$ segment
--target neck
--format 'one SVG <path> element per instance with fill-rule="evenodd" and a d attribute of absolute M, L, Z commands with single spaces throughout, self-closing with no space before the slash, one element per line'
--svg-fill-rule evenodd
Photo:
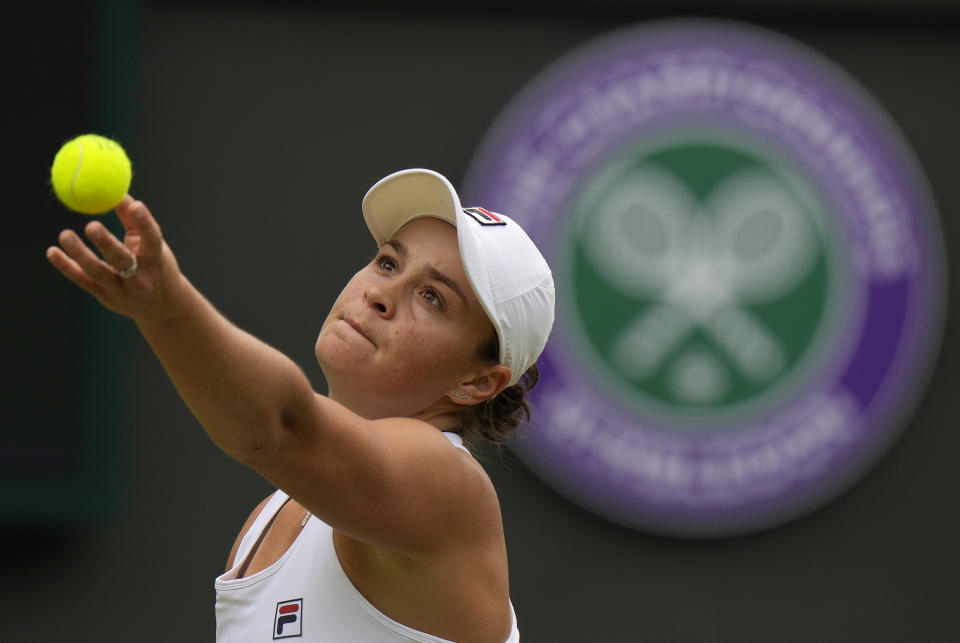
<path fill-rule="evenodd" d="M 437 428 L 442 431 L 449 431 L 454 430 L 460 424 L 462 411 L 458 410 L 456 411 L 449 410 L 447 411 L 434 411 L 414 416 L 415 418 L 423 421 Z"/>
<path fill-rule="evenodd" d="M 460 423 L 463 410 L 462 406 L 455 404 L 444 397 L 419 410 L 392 403 L 381 396 L 372 399 L 368 396 L 351 396 L 342 391 L 329 386 L 328 397 L 364 418 L 372 420 L 394 417 L 406 417 L 419 420 L 431 425 L 442 431 L 451 430 Z"/>

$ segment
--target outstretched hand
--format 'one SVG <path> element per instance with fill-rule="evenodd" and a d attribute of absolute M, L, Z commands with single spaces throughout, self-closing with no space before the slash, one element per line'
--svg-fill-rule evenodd
<path fill-rule="evenodd" d="M 175 292 L 181 277 L 175 258 L 163 238 L 159 225 L 143 203 L 127 195 L 115 209 L 126 233 L 122 242 L 99 221 L 91 221 L 83 229 L 87 238 L 99 252 L 99 257 L 73 230 L 61 231 L 58 240 L 61 247 L 53 246 L 47 249 L 46 255 L 51 264 L 71 281 L 94 296 L 101 304 L 110 310 L 141 322 L 160 321 L 175 314 Z"/>

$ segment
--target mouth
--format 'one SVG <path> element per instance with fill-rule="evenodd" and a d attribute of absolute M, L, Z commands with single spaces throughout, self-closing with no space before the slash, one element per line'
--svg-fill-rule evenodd
<path fill-rule="evenodd" d="M 346 317 L 342 317 L 343 321 L 344 321 L 352 328 L 369 342 L 375 346 L 376 345 L 361 325 L 351 319 Z"/>

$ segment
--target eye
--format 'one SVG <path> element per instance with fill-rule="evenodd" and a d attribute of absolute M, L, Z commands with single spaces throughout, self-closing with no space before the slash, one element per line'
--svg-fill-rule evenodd
<path fill-rule="evenodd" d="M 380 255 L 375 261 L 378 268 L 384 271 L 389 272 L 393 272 L 397 269 L 396 263 L 391 257 L 384 255 Z"/>
<path fill-rule="evenodd" d="M 427 303 L 440 309 L 444 308 L 443 299 L 435 289 L 431 288 L 427 288 L 422 291 L 421 295 Z"/>

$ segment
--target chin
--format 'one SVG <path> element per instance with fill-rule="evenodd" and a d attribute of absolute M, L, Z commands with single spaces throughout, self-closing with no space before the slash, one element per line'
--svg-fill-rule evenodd
<path fill-rule="evenodd" d="M 325 378 L 329 382 L 352 367 L 356 368 L 358 366 L 356 358 L 335 349 L 324 344 L 321 338 L 317 343 L 315 347 L 315 356 Z"/>
<path fill-rule="evenodd" d="M 370 371 L 370 365 L 367 360 L 360 359 L 354 352 L 345 349 L 344 345 L 332 341 L 326 342 L 322 334 L 315 345 L 315 356 L 330 390 L 347 390 L 356 385 L 369 384 L 373 375 Z"/>
<path fill-rule="evenodd" d="M 346 367 L 352 365 L 356 367 L 357 359 L 351 359 L 349 355 L 343 354 L 343 351 L 338 351 L 327 343 L 322 336 L 316 342 L 314 354 L 326 381 L 330 384 L 333 380 L 338 379 L 337 375 L 343 373 Z"/>

